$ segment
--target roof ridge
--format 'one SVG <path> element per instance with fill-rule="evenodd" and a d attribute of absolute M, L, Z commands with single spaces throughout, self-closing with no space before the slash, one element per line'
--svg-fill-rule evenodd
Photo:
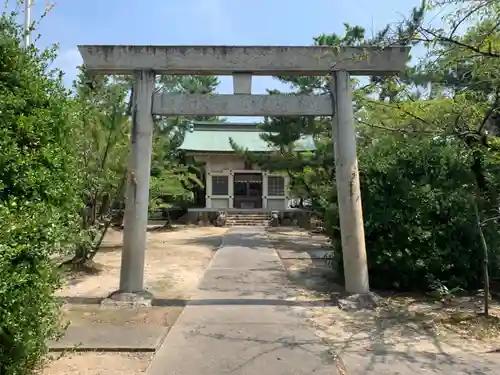
<path fill-rule="evenodd" d="M 192 122 L 192 130 L 213 130 L 236 131 L 261 131 L 258 126 L 258 123 L 233 123 L 227 122 L 229 123 L 221 122 Z"/>

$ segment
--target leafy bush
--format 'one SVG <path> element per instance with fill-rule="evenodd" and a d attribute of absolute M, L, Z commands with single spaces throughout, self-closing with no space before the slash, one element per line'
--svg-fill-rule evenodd
<path fill-rule="evenodd" d="M 0 129 L 0 373 L 10 375 L 29 374 L 41 364 L 46 348 L 46 340 L 56 336 L 60 327 L 58 302 L 53 292 L 60 287 L 61 280 L 52 260 L 55 255 L 70 247 L 77 231 L 77 222 L 75 214 L 79 212 L 78 197 L 75 188 L 78 184 L 67 140 L 71 137 L 71 125 L 68 119 L 72 103 L 62 84 L 60 77 L 53 77 L 46 69 L 54 55 L 52 51 L 39 52 L 33 46 L 24 51 L 20 46 L 21 31 L 10 16 L 3 15 L 0 19 Z"/>
<path fill-rule="evenodd" d="M 428 290 L 433 283 L 439 282 L 451 288 L 458 287 L 469 289 L 479 288 L 482 284 L 482 252 L 470 196 L 474 191 L 475 183 L 470 169 L 471 161 L 463 145 L 443 140 L 404 137 L 391 135 L 380 139 L 374 144 L 360 150 L 360 172 L 367 254 L 371 286 L 379 289 Z M 326 209 L 327 228 L 331 228 L 339 221 L 336 205 Z M 340 231 L 329 229 L 333 244 L 340 245 Z M 498 233 L 491 231 L 488 238 L 494 242 L 498 242 Z M 342 257 L 339 253 L 337 267 L 342 268 Z M 496 265 L 492 263 L 491 270 L 497 270 Z"/>

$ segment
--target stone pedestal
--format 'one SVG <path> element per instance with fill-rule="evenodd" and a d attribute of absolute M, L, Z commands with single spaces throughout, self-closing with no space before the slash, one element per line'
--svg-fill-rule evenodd
<path fill-rule="evenodd" d="M 101 307 L 126 308 L 147 308 L 152 306 L 153 296 L 150 292 L 143 290 L 145 291 L 135 292 L 134 293 L 128 292 L 116 291 L 111 294 L 105 299 L 101 303 Z"/>

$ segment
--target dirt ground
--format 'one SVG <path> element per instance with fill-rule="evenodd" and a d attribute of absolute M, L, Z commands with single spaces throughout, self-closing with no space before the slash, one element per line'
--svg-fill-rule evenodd
<path fill-rule="evenodd" d="M 118 288 L 122 240 L 122 231 L 110 230 L 103 242 L 103 246 L 95 259 L 95 269 L 76 273 L 69 275 L 67 285 L 58 292 L 58 296 L 87 301 L 95 304 L 65 304 L 62 311 L 64 319 L 73 325 L 83 325 L 95 323 L 104 323 L 116 325 L 128 325 L 143 324 L 163 326 L 172 326 L 182 310 L 183 306 L 197 286 L 214 252 L 220 245 L 222 236 L 227 229 L 210 227 L 178 227 L 171 231 L 163 231 L 152 228 L 148 233 L 148 243 L 146 253 L 145 278 L 145 286 L 158 300 L 166 300 L 169 306 L 144 309 L 103 309 L 94 301 L 105 297 Z M 144 373 L 153 355 L 152 353 L 109 353 L 87 352 L 85 353 L 67 353 L 62 356 L 51 355 L 52 359 L 41 373 L 43 375 L 60 375 L 64 374 L 87 375 L 136 375 Z"/>
<path fill-rule="evenodd" d="M 158 298 L 189 298 L 189 291 L 193 290 L 198 283 L 205 268 L 221 241 L 221 235 L 228 229 L 211 227 L 178 227 L 174 231 L 161 231 L 152 229 L 148 233 L 145 270 L 145 287 Z M 105 297 L 118 288 L 121 257 L 122 232 L 111 229 L 106 236 L 100 251 L 94 260 L 100 272 L 96 274 L 81 272 L 72 276 L 65 287 L 57 294 L 66 297 Z"/>
<path fill-rule="evenodd" d="M 290 275 L 290 279 L 296 284 L 301 293 L 300 299 L 333 301 L 318 307 L 308 308 L 308 317 L 317 330 L 317 334 L 330 344 L 334 352 L 356 351 L 361 349 L 367 351 L 384 351 L 450 353 L 459 351 L 474 352 L 486 352 L 500 349 L 500 303 L 492 300 L 490 308 L 491 317 L 489 321 L 477 314 L 482 308 L 481 297 L 465 297 L 455 298 L 447 305 L 424 296 L 393 295 L 389 297 L 382 293 L 379 295 L 386 297 L 380 307 L 373 311 L 346 312 L 339 309 L 333 302 L 343 288 L 334 283 L 335 276 L 322 259 L 291 259 L 290 254 L 295 252 L 298 256 L 305 253 L 314 254 L 319 249 L 329 248 L 325 237 L 318 235 L 311 235 L 306 231 L 282 228 L 272 228 L 268 233 Z"/>
<path fill-rule="evenodd" d="M 145 373 L 149 364 L 153 357 L 153 353 L 74 353 L 72 354 L 67 354 L 61 357 L 52 356 L 54 358 L 49 365 L 40 373 L 44 375 L 65 375 L 69 374 L 80 375 L 123 375 L 127 374 L 134 375 L 139 375 Z"/>

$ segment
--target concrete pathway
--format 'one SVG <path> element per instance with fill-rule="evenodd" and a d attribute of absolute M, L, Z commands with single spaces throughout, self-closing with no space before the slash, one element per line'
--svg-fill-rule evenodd
<path fill-rule="evenodd" d="M 478 357 L 467 356 L 463 358 L 431 355 L 412 358 L 396 353 L 343 353 L 341 362 L 316 335 L 303 316 L 305 308 L 284 303 L 284 299 L 295 294 L 294 287 L 287 280 L 285 271 L 277 255 L 264 234 L 264 228 L 233 228 L 225 235 L 222 246 L 214 256 L 191 303 L 186 307 L 158 351 L 147 373 L 153 375 L 327 375 L 346 374 L 343 370 L 344 365 L 350 374 L 468 374 L 500 374 L 495 355 Z"/>
<path fill-rule="evenodd" d="M 160 346 L 169 329 L 168 327 L 161 327 L 143 324 L 126 326 L 113 325 L 106 323 L 92 323 L 94 324 L 74 325 L 70 325 L 66 331 L 64 336 L 59 340 L 50 341 L 48 344 L 49 351 L 61 352 L 68 351 L 126 352 L 155 352 Z"/>

